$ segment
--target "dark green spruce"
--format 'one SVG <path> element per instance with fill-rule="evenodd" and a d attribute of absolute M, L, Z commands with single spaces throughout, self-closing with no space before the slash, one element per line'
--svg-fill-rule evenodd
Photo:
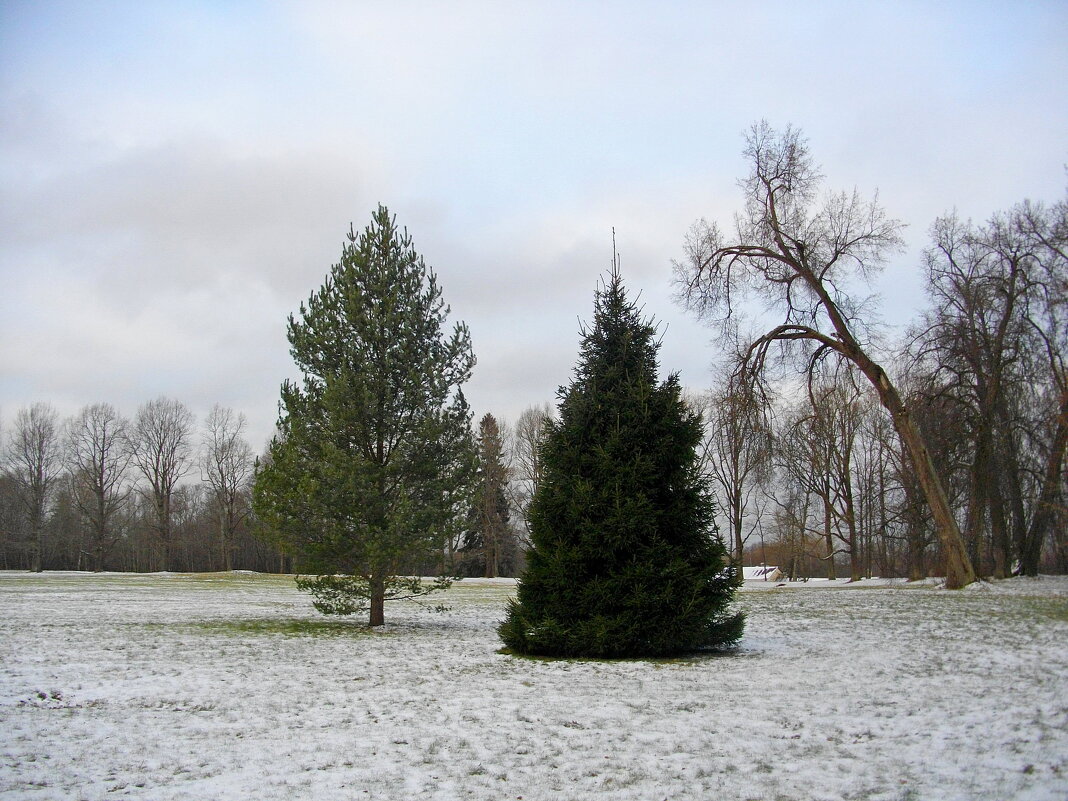
<path fill-rule="evenodd" d="M 462 323 L 446 331 L 447 309 L 435 278 L 386 208 L 379 206 L 369 226 L 357 237 L 353 232 L 323 285 L 288 323 L 291 354 L 304 377 L 301 383 L 287 381 L 282 387 L 279 431 L 257 473 L 254 488 L 255 509 L 271 535 L 294 554 L 303 576 L 297 586 L 313 593 L 316 608 L 325 613 L 348 614 L 367 609 L 371 626 L 382 624 L 384 600 L 420 595 L 433 587 L 407 577 L 440 560 L 448 531 L 461 523 L 470 505 L 473 453 L 470 432 L 470 412 L 459 388 L 469 377 L 474 363 L 468 330 Z"/>
<path fill-rule="evenodd" d="M 560 393 L 559 420 L 553 424 L 542 450 L 544 477 L 530 507 L 531 548 L 528 563 L 499 634 L 508 649 L 521 654 L 604 658 L 671 655 L 730 645 L 742 636 L 744 617 L 730 608 L 738 578 L 713 530 L 713 499 L 697 467 L 696 451 L 702 437 L 702 421 L 684 404 L 677 375 L 658 382 L 658 330 L 627 297 L 617 269 L 596 294 L 594 324 L 585 333 L 572 384 Z"/>

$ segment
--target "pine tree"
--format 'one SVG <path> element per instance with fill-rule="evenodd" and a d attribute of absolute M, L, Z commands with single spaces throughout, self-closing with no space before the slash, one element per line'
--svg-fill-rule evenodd
<path fill-rule="evenodd" d="M 300 570 L 319 575 L 298 581 L 298 586 L 313 593 L 316 608 L 325 613 L 348 614 L 369 608 L 371 626 L 383 624 L 385 599 L 418 595 L 433 588 L 405 576 L 406 571 L 439 557 L 466 478 L 451 450 L 464 440 L 455 432 L 470 429 L 470 413 L 459 389 L 474 365 L 468 329 L 460 322 L 448 337 L 444 329 L 448 313 L 435 277 L 386 209 L 380 205 L 369 226 L 357 237 L 351 230 L 339 264 L 333 266 L 322 288 L 300 307 L 299 319 L 289 318 L 291 354 L 304 376 L 301 385 L 288 381 L 282 386 L 279 432 L 258 472 L 253 493 L 257 514 L 297 554 Z"/>
<path fill-rule="evenodd" d="M 478 443 L 480 470 L 480 486 L 476 495 L 479 527 L 482 535 L 484 570 L 485 577 L 493 578 L 499 575 L 510 519 L 505 493 L 507 481 L 507 471 L 503 461 L 503 445 L 499 426 L 493 415 L 487 413 L 480 421 Z"/>
<path fill-rule="evenodd" d="M 709 488 L 697 469 L 696 450 L 702 436 L 702 420 L 685 406 L 677 374 L 658 384 L 657 329 L 626 296 L 617 268 L 596 294 L 593 328 L 584 331 L 580 360 L 569 388 L 561 391 L 558 420 L 552 423 L 542 450 L 544 476 L 530 507 L 532 549 L 516 595 L 498 632 L 508 649 L 525 654 L 601 657 L 658 656 L 732 644 L 741 637 L 744 619 L 729 609 L 738 578 L 713 530 L 713 504 Z"/>
<path fill-rule="evenodd" d="M 461 566 L 464 575 L 493 578 L 503 575 L 513 575 L 518 549 L 511 523 L 511 515 L 506 491 L 509 470 L 504 461 L 504 444 L 500 427 L 495 417 L 487 412 L 480 421 L 477 441 L 478 467 L 476 486 L 470 511 L 464 545 L 465 558 Z"/>

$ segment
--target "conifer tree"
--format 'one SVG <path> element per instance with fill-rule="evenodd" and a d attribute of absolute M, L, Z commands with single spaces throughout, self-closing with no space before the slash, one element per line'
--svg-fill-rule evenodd
<path fill-rule="evenodd" d="M 288 381 L 282 387 L 279 432 L 257 474 L 253 493 L 257 514 L 297 556 L 300 570 L 318 575 L 300 579 L 297 586 L 314 594 L 316 608 L 325 613 L 350 614 L 368 608 L 370 626 L 383 624 L 385 599 L 412 596 L 447 586 L 447 579 L 429 587 L 404 575 L 415 567 L 438 559 L 468 473 L 451 451 L 469 439 L 470 412 L 460 390 L 474 364 L 468 329 L 460 322 L 448 336 L 444 326 L 449 313 L 434 275 L 385 207 L 379 206 L 369 226 L 357 237 L 351 229 L 339 263 L 333 266 L 322 288 L 300 307 L 299 319 L 290 316 L 288 336 L 294 360 L 304 375 L 302 384 Z"/>
<path fill-rule="evenodd" d="M 658 383 L 658 330 L 627 297 L 617 267 L 596 295 L 593 327 L 584 331 L 580 359 L 569 387 L 561 390 L 558 421 L 553 421 L 542 449 L 543 477 L 530 508 L 532 550 L 515 599 L 498 631 L 505 645 L 516 653 L 567 656 L 612 657 L 667 655 L 732 644 L 742 636 L 743 617 L 729 609 L 738 578 L 713 530 L 713 503 L 707 482 L 698 472 L 696 450 L 702 438 L 702 420 L 684 404 L 677 374 Z"/>
<path fill-rule="evenodd" d="M 504 444 L 500 427 L 495 417 L 488 413 L 480 419 L 477 441 L 478 467 L 476 483 L 464 546 L 465 558 L 462 567 L 465 575 L 479 575 L 489 578 L 513 574 L 517 552 L 506 491 L 509 470 L 504 461 Z"/>

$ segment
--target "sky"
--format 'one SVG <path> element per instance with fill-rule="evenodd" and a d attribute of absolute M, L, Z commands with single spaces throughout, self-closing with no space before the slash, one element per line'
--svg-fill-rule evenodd
<path fill-rule="evenodd" d="M 0 419 L 7 430 L 18 408 L 44 400 L 65 416 L 91 402 L 109 402 L 131 417 L 142 403 L 162 395 L 182 400 L 202 421 L 214 403 L 246 414 L 249 440 L 258 451 L 273 431 L 281 381 L 298 375 L 288 351 L 285 324 L 338 260 L 350 223 L 360 230 L 380 202 L 388 206 L 437 275 L 453 318 L 469 324 L 478 365 L 465 391 L 477 416 L 490 412 L 512 422 L 526 406 L 550 402 L 570 378 L 599 279 L 611 266 L 613 228 L 627 287 L 662 326 L 661 366 L 696 391 L 711 385 L 719 352 L 714 333 L 672 302 L 672 259 L 682 259 L 685 231 L 701 216 L 728 226 L 741 203 L 743 132 L 758 119 L 802 129 L 829 191 L 859 189 L 904 223 L 907 247 L 891 259 L 873 289 L 891 340 L 923 307 L 922 252 L 934 218 L 949 212 L 980 221 L 1026 198 L 1054 203 L 1068 187 L 1068 6 L 1063 2 L 410 2 L 5 2 L 0 7 Z"/>

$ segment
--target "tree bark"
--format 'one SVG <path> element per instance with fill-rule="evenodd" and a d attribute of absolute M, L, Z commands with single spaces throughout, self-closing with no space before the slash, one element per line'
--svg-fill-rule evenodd
<path fill-rule="evenodd" d="M 1019 548 L 1020 562 L 1020 572 L 1027 576 L 1037 576 L 1043 543 L 1052 528 L 1056 512 L 1056 502 L 1062 474 L 1063 464 L 1068 446 L 1068 389 L 1061 393 L 1061 401 L 1054 439 L 1046 461 L 1041 490 L 1025 539 Z"/>
<path fill-rule="evenodd" d="M 837 308 L 823 289 L 824 306 L 838 335 L 839 342 L 820 340 L 853 362 L 875 388 L 882 404 L 890 414 L 893 424 L 908 452 L 923 494 L 929 505 L 946 564 L 946 588 L 958 589 L 976 581 L 976 575 L 971 561 L 968 556 L 962 536 L 923 436 L 896 389 L 882 368 L 867 355 L 853 336 Z"/>
<path fill-rule="evenodd" d="M 370 581 L 370 593 L 369 626 L 373 627 L 384 625 L 384 615 L 385 583 L 384 578 L 380 575 L 373 575 Z"/>
<path fill-rule="evenodd" d="M 829 489 L 825 488 L 826 495 L 823 496 L 824 519 L 824 529 L 823 534 L 825 541 L 827 550 L 828 572 L 828 579 L 832 581 L 837 580 L 835 561 L 835 552 L 832 523 L 832 512 L 829 497 Z"/>
<path fill-rule="evenodd" d="M 893 387 L 889 387 L 888 399 L 883 402 L 891 412 L 895 426 L 909 453 L 922 490 L 930 506 L 935 527 L 943 552 L 946 564 L 946 586 L 950 589 L 959 589 L 975 581 L 976 577 L 973 566 L 967 554 L 960 531 L 926 445 L 910 415 Z"/>
<path fill-rule="evenodd" d="M 39 573 L 43 572 L 42 560 L 43 544 L 43 536 L 44 528 L 43 521 L 37 519 L 35 514 L 33 525 L 31 567 L 32 572 Z"/>

